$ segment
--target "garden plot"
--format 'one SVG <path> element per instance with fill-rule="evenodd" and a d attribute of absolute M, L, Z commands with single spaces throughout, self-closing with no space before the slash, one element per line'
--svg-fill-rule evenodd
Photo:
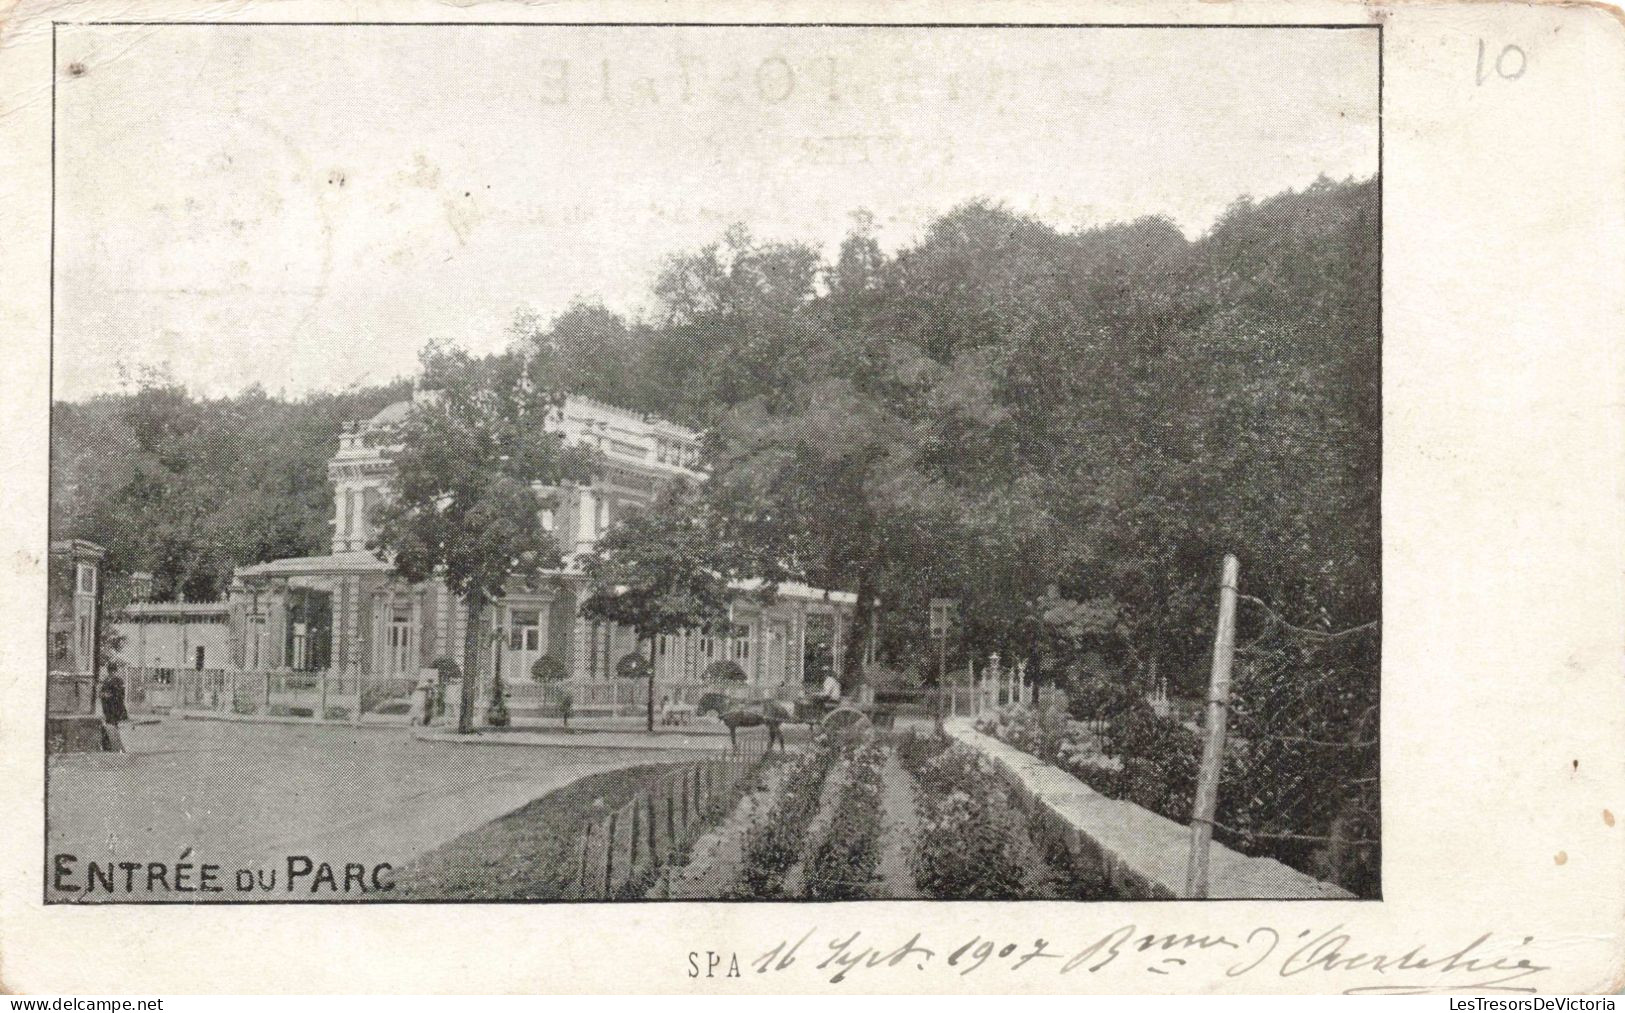
<path fill-rule="evenodd" d="M 901 736 L 819 736 L 808 750 L 791 758 L 743 799 L 726 820 L 692 849 L 686 865 L 672 869 L 651 896 L 690 899 L 721 896 L 756 899 L 1095 899 L 1107 896 L 1098 884 L 1076 874 L 1065 844 L 1049 836 L 1044 821 L 1031 816 L 979 755 L 940 736 L 908 734 Z"/>

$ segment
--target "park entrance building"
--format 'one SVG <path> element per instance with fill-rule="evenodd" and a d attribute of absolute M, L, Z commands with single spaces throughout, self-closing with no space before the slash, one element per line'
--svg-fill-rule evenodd
<path fill-rule="evenodd" d="M 369 443 L 369 433 L 404 420 L 414 402 L 405 400 L 344 431 L 327 471 L 335 491 L 331 551 L 327 555 L 283 559 L 236 569 L 228 600 L 231 664 L 241 672 L 322 673 L 367 709 L 381 701 L 403 699 L 440 657 L 461 661 L 466 611 L 439 581 L 407 584 L 367 549 L 369 509 L 388 494 L 392 468 L 384 450 Z M 704 481 L 696 432 L 582 397 L 570 397 L 561 409 L 558 426 L 566 443 L 595 447 L 603 463 L 591 484 L 554 489 L 558 505 L 542 512 L 543 527 L 554 535 L 566 557 L 564 568 L 548 574 L 539 590 L 516 590 L 486 612 L 479 701 L 485 706 L 492 678 L 500 672 L 516 716 L 539 691 L 529 675 L 537 658 L 552 657 L 564 674 L 577 711 L 637 708 L 647 687 L 639 680 L 618 680 L 615 669 L 624 655 L 649 651 L 628 628 L 586 621 L 577 612 L 589 588 L 575 561 L 620 519 L 649 505 L 663 486 L 674 480 Z M 786 584 L 771 605 L 744 594 L 734 613 L 734 636 L 680 634 L 656 639 L 656 693 L 677 703 L 692 702 L 705 690 L 704 672 L 715 661 L 732 660 L 744 670 L 750 694 L 794 698 L 831 668 L 838 673 L 855 603 L 853 594 Z"/>

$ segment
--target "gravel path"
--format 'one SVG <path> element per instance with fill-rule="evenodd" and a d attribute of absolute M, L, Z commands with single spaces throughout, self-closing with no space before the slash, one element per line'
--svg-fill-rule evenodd
<path fill-rule="evenodd" d="M 909 854 L 914 835 L 918 832 L 918 820 L 912 779 L 903 768 L 894 750 L 889 752 L 882 774 L 880 857 L 876 871 L 878 881 L 875 888 L 875 898 L 880 899 L 918 899 L 925 895 L 916 887 L 909 862 Z"/>

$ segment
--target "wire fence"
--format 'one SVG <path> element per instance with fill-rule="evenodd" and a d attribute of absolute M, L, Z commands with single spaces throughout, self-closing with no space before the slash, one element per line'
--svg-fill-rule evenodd
<path fill-rule="evenodd" d="M 651 784 L 618 809 L 585 826 L 576 834 L 568 897 L 583 900 L 630 899 L 647 893 L 661 869 L 680 863 L 695 839 L 731 808 L 768 753 L 767 732 L 739 734 L 737 747 L 683 766 Z"/>
<path fill-rule="evenodd" d="M 1249 595 L 1240 595 L 1240 640 L 1236 648 L 1214 830 L 1215 839 L 1247 854 L 1267 855 L 1365 897 L 1378 895 L 1380 870 L 1380 745 L 1379 741 L 1380 625 L 1374 621 L 1338 631 L 1312 629 L 1288 623 L 1271 605 Z"/>

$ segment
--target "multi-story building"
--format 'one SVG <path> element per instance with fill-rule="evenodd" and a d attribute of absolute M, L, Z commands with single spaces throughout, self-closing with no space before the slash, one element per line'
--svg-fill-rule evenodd
<path fill-rule="evenodd" d="M 331 551 L 328 555 L 284 559 L 237 569 L 228 598 L 231 660 L 241 670 L 339 671 L 367 686 L 403 688 L 441 657 L 461 659 L 466 611 L 439 581 L 410 584 L 394 576 L 388 564 L 367 549 L 369 510 L 389 494 L 391 467 L 386 451 L 369 441 L 369 432 L 400 421 L 414 406 L 404 400 L 343 432 L 327 471 L 335 489 Z M 536 659 L 548 655 L 557 660 L 575 688 L 578 706 L 597 698 L 590 688 L 614 681 L 617 662 L 629 652 L 648 652 L 630 629 L 584 620 L 578 611 L 588 587 L 576 560 L 621 518 L 648 505 L 662 486 L 679 478 L 700 482 L 698 434 L 680 426 L 580 397 L 568 398 L 557 424 L 565 442 L 597 449 L 602 465 L 590 484 L 551 489 L 557 504 L 541 513 L 543 527 L 554 534 L 566 560 L 537 590 L 514 590 L 489 609 L 482 683 L 499 672 L 508 686 L 524 690 Z M 754 689 L 777 696 L 798 696 L 805 681 L 820 679 L 826 666 L 838 670 L 855 600 L 851 593 L 782 585 L 775 602 L 765 605 L 744 594 L 734 612 L 736 636 L 705 636 L 697 632 L 658 638 L 655 645 L 657 692 L 690 698 L 710 663 L 728 658 L 741 665 Z"/>
<path fill-rule="evenodd" d="M 52 713 L 90 712 L 94 710 L 95 689 L 99 665 L 100 621 L 100 564 L 106 552 L 100 545 L 80 539 L 64 539 L 49 546 L 48 639 L 47 649 L 48 711 Z"/>

